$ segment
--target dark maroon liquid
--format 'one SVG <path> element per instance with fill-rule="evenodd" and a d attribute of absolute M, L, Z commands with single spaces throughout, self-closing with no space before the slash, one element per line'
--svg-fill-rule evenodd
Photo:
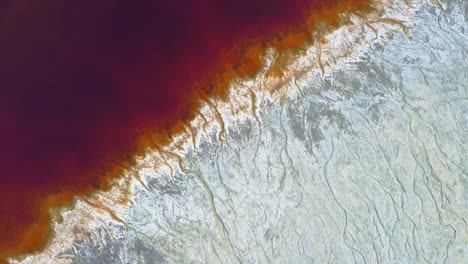
<path fill-rule="evenodd" d="M 115 163 L 127 164 L 134 154 L 139 152 L 135 140 L 135 135 L 152 131 L 168 130 L 182 119 L 190 117 L 199 100 L 192 89 L 217 69 L 221 73 L 223 64 L 235 63 L 243 53 L 234 53 L 220 60 L 222 56 L 249 40 L 257 40 L 272 36 L 275 32 L 299 25 L 311 9 L 334 1 L 322 0 L 189 0 L 184 1 L 164 0 L 25 0 L 2 0 L 0 7 L 0 252 L 15 246 L 23 231 L 38 218 L 41 197 L 53 192 L 81 193 L 90 188 L 96 188 Z"/>

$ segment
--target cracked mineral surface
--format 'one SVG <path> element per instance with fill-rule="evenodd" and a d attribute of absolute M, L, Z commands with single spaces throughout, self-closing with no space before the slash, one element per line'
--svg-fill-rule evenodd
<path fill-rule="evenodd" d="M 313 46 L 292 64 L 289 77 L 279 81 L 260 76 L 256 79 L 233 82 L 237 93 L 230 102 L 208 102 L 192 125 L 203 129 L 187 129 L 187 136 L 176 146 L 158 150 L 142 158 L 131 178 L 131 194 L 129 203 L 119 204 L 112 201 L 119 191 L 102 194 L 85 202 L 77 198 L 75 208 L 61 211 L 61 221 L 54 225 L 55 235 L 46 250 L 12 263 L 468 263 L 468 256 L 468 144 L 468 3 L 461 1 L 392 1 L 383 9 L 389 16 L 386 21 L 375 18 L 353 18 L 354 28 L 342 27 L 328 34 L 322 46 Z M 333 47 L 346 46 L 340 56 Z M 104 206 L 91 206 L 99 203 L 113 208 L 111 213 Z M 231 109 L 246 109 L 237 113 Z"/>

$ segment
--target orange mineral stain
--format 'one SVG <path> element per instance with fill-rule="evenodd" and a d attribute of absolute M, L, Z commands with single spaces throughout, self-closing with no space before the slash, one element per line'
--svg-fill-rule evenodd
<path fill-rule="evenodd" d="M 141 155 L 149 148 L 156 148 L 169 142 L 170 136 L 186 129 L 186 124 L 196 115 L 201 101 L 207 98 L 224 96 L 228 82 L 238 76 L 253 76 L 258 70 L 267 47 L 274 47 L 283 58 L 290 51 L 299 49 L 313 40 L 311 32 L 323 23 L 330 27 L 338 26 L 341 13 L 370 9 L 370 0 L 249 0 L 227 1 L 212 0 L 186 1 L 156 0 L 127 1 L 119 0 L 7 0 L 0 3 L 0 263 L 10 256 L 15 256 L 35 251 L 45 245 L 50 229 L 49 209 L 69 203 L 76 195 L 84 196 L 108 188 L 112 179 L 134 164 L 134 157 Z M 281 63 L 280 59 L 272 74 L 281 74 Z"/>

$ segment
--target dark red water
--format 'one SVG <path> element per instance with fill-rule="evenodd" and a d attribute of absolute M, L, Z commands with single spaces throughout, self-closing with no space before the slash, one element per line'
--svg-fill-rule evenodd
<path fill-rule="evenodd" d="M 32 224 L 43 219 L 48 207 L 70 199 L 68 194 L 49 203 L 44 200 L 50 193 L 82 194 L 103 186 L 103 177 L 118 174 L 119 169 L 111 164 L 130 165 L 133 156 L 143 151 L 135 136 L 153 131 L 163 143 L 162 131 L 173 131 L 178 122 L 191 116 L 198 103 L 196 89 L 212 96 L 213 90 L 202 86 L 217 78 L 221 79 L 219 85 L 225 85 L 225 79 L 238 74 L 253 74 L 258 65 L 261 51 L 245 53 L 238 47 L 247 47 L 255 41 L 262 48 L 272 36 L 278 33 L 299 29 L 309 14 L 325 3 L 330 6 L 336 1 L 320 0 L 139 0 L 135 1 L 113 0 L 1 0 L 0 5 L 0 257 L 34 248 L 42 243 L 41 230 L 47 230 L 42 224 L 33 228 Z M 364 1 L 348 1 L 349 5 Z"/>

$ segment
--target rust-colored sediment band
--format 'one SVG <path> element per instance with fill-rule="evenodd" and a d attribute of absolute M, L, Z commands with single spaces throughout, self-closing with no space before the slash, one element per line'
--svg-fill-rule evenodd
<path fill-rule="evenodd" d="M 0 3 L 0 260 L 38 250 L 45 244 L 50 226 L 49 208 L 66 204 L 76 195 L 87 195 L 109 187 L 109 180 L 119 175 L 123 169 L 134 164 L 134 157 L 143 154 L 146 148 L 168 144 L 168 135 L 179 132 L 194 115 L 203 96 L 223 96 L 228 83 L 233 77 L 254 75 L 260 66 L 260 59 L 267 47 L 275 47 L 281 55 L 288 49 L 297 49 L 311 41 L 311 31 L 320 21 L 334 27 L 340 22 L 339 14 L 349 11 L 366 10 L 370 7 L 370 0 L 242 0 L 233 1 L 205 0 L 192 1 L 146 0 L 134 1 L 112 0 L 99 1 L 91 0 L 7 0 Z"/>

